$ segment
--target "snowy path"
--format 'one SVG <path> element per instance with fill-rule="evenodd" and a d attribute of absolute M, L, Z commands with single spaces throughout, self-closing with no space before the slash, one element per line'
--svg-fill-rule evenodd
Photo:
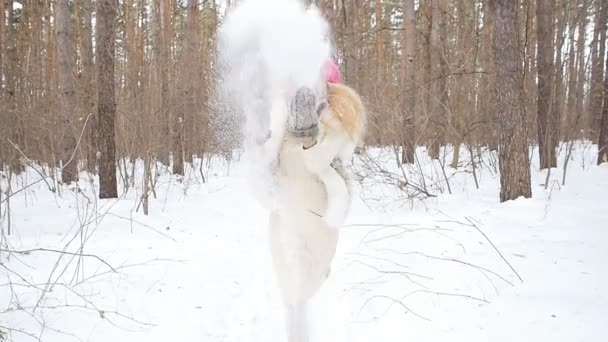
<path fill-rule="evenodd" d="M 604 341 L 608 331 L 608 278 L 605 263 L 608 258 L 608 202 L 600 189 L 608 189 L 608 166 L 583 169 L 572 167 L 566 187 L 542 190 L 543 175 L 533 171 L 534 199 L 498 204 L 496 199 L 497 179 L 486 179 L 479 191 L 459 182 L 453 195 L 443 195 L 408 209 L 372 210 L 358 199 L 343 231 L 331 278 L 316 298 L 317 341 Z M 95 259 L 86 259 L 84 272 L 88 279 L 75 287 L 75 292 L 57 284 L 36 313 L 37 323 L 26 313 L 15 311 L 0 313 L 0 326 L 36 331 L 44 324 L 43 341 L 267 341 L 282 341 L 282 311 L 266 245 L 265 214 L 247 191 L 241 171 L 237 168 L 228 176 L 217 175 L 207 184 L 190 184 L 186 196 L 178 183 L 161 187 L 158 200 L 152 201 L 150 217 L 133 212 L 134 198 L 105 203 L 113 206 L 87 243 L 85 253 L 97 254 L 119 271 L 114 273 Z M 76 200 L 69 193 L 56 200 L 41 187 L 24 198 L 14 202 L 12 249 L 48 248 L 60 249 L 67 241 L 66 233 L 77 236 Z M 10 282 L 40 284 L 47 282 L 57 254 L 34 252 L 11 259 L 6 265 L 16 273 L 28 275 L 23 280 L 11 274 Z M 41 292 L 27 287 L 13 286 L 17 299 L 6 285 L 0 287 L 0 301 L 4 308 L 17 302 L 26 307 L 35 304 Z M 523 284 L 472 223 L 487 235 L 523 279 Z M 70 267 L 58 280 L 69 284 L 75 271 Z M 30 337 L 14 332 L 14 341 L 31 341 Z M 133 322 L 121 314 L 154 326 Z M 4 272 L 0 284 L 8 283 Z"/>

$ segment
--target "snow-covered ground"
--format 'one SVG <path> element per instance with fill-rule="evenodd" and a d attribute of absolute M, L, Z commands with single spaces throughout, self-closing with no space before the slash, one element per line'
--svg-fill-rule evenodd
<path fill-rule="evenodd" d="M 540 172 L 533 154 L 533 198 L 498 203 L 498 179 L 488 152 L 476 169 L 477 190 L 466 150 L 462 149 L 462 166 L 455 170 L 447 166 L 445 177 L 438 163 L 433 167 L 427 159 L 405 171 L 410 182 L 421 185 L 420 170 L 428 191 L 438 197 L 409 201 L 393 186 L 379 184 L 400 179 L 392 151 L 371 151 L 374 161 L 387 172 L 370 174 L 357 165 L 362 181 L 341 238 L 330 278 L 314 300 L 315 341 L 605 341 L 608 334 L 608 217 L 608 165 L 594 166 L 595 146 L 577 144 L 570 162 L 565 186 L 561 185 L 564 152 L 545 189 L 546 171 Z M 80 186 L 82 191 L 62 189 L 61 196 L 51 193 L 42 181 L 10 198 L 12 235 L 3 240 L 3 248 L 24 253 L 0 254 L 0 331 L 11 327 L 7 341 L 122 341 L 246 341 L 251 342 L 284 341 L 281 303 L 271 266 L 266 231 L 267 213 L 254 201 L 245 181 L 246 169 L 236 161 L 229 165 L 215 158 L 206 169 L 207 183 L 203 183 L 197 166 L 180 181 L 161 172 L 154 200 L 151 196 L 149 217 L 137 210 L 141 188 L 141 179 L 119 200 L 96 200 L 85 174 Z M 33 169 L 13 182 L 14 191 L 41 178 Z M 4 231 L 8 223 L 5 201 L 2 205 Z M 77 254 L 84 243 L 83 257 Z"/>

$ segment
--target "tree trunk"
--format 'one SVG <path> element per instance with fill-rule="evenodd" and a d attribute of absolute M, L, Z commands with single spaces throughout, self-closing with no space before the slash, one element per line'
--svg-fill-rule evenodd
<path fill-rule="evenodd" d="M 4 74 L 6 87 L 4 90 L 6 99 L 5 104 L 7 108 L 6 112 L 8 118 L 9 136 L 14 144 L 23 147 L 22 142 L 21 130 L 19 126 L 19 117 L 17 111 L 17 81 L 19 70 L 17 51 L 17 35 L 14 0 L 8 0 L 7 5 L 7 20 L 8 24 L 5 43 L 5 59 L 6 57 Z M 11 146 L 8 153 L 9 161 L 12 171 L 18 174 L 23 171 L 23 167 L 19 160 L 20 156 L 17 150 Z"/>
<path fill-rule="evenodd" d="M 144 215 L 149 215 L 149 203 L 150 181 L 150 172 L 151 167 L 150 156 L 148 152 L 146 152 L 144 158 L 144 162 L 143 169 L 144 167 L 143 180 L 142 199 L 143 211 Z"/>
<path fill-rule="evenodd" d="M 382 94 L 385 87 L 383 77 L 383 71 L 385 67 L 383 40 L 383 36 L 382 25 L 383 22 L 382 17 L 382 4 L 381 0 L 375 0 L 375 29 L 376 51 L 376 72 L 377 70 L 376 79 L 376 90 L 377 94 Z"/>
<path fill-rule="evenodd" d="M 5 20 L 5 1 L 3 0 L 0 3 L 0 89 L 4 89 L 3 85 L 4 65 L 3 67 L 4 46 L 5 36 L 4 32 Z M 4 92 L 0 92 L 0 100 L 4 96 Z M 0 154 L 0 163 L 2 160 Z M 2 118 L 1 114 L 0 118 Z M 0 146 L 2 145 L 0 142 Z M 0 149 L 0 153 L 2 152 Z"/>
<path fill-rule="evenodd" d="M 608 162 L 608 101 L 605 101 L 603 105 L 603 109 L 601 121 L 601 125 L 599 138 L 598 149 L 598 165 L 605 162 Z M 608 87 L 608 80 L 605 81 L 605 86 Z M 608 64 L 606 67 L 608 68 Z"/>
<path fill-rule="evenodd" d="M 457 168 L 460 161 L 460 152 L 461 144 L 466 143 L 468 126 L 467 128 L 464 122 L 470 122 L 475 113 L 475 103 L 470 99 L 475 96 L 470 95 L 475 86 L 474 82 L 476 75 L 469 75 L 475 68 L 477 57 L 477 49 L 469 44 L 477 41 L 474 32 L 475 23 L 478 22 L 476 11 L 470 10 L 465 1 L 460 1 L 453 7 L 453 12 L 448 15 L 458 19 L 453 21 L 451 30 L 456 34 L 453 43 L 454 52 L 451 56 L 456 70 L 464 74 L 455 82 L 449 82 L 448 90 L 451 94 L 450 109 L 450 130 L 452 133 L 450 139 L 454 147 L 450 167 Z"/>
<path fill-rule="evenodd" d="M 7 110 L 5 107 L 7 100 L 5 99 L 4 82 L 4 67 L 3 63 L 5 40 L 5 4 L 5 0 L 0 0 L 0 122 L 9 122 L 9 118 L 7 116 L 6 118 Z M 0 141 L 0 169 L 2 169 L 4 165 L 8 160 L 5 146 L 7 146 L 5 141 Z M 8 128 L 3 125 L 0 129 L 0 136 L 4 137 L 8 135 Z"/>
<path fill-rule="evenodd" d="M 608 99 L 607 95 L 608 87 L 608 59 L 606 59 L 604 81 L 604 98 L 602 114 L 600 121 L 600 129 L 598 143 L 598 165 L 605 162 L 608 162 Z M 603 11 L 602 14 L 606 16 L 608 11 Z M 607 5 L 605 1 L 603 5 Z M 604 19 L 604 24 L 607 21 Z M 605 34 L 605 27 L 604 32 Z"/>
<path fill-rule="evenodd" d="M 431 6 L 431 0 L 420 0 L 420 9 L 421 33 L 421 55 L 419 59 L 421 63 L 421 76 L 420 78 L 422 86 L 421 92 L 420 111 L 420 117 L 424 119 L 421 129 L 424 133 L 425 141 L 427 141 L 427 146 L 430 146 L 430 134 L 428 133 L 429 127 L 428 123 L 430 118 L 431 112 L 431 59 L 430 55 L 431 51 L 430 40 L 430 35 L 432 23 Z"/>
<path fill-rule="evenodd" d="M 447 120 L 446 83 L 447 72 L 446 71 L 445 51 L 446 37 L 445 38 L 446 28 L 445 11 L 447 6 L 445 0 L 432 0 L 432 18 L 430 38 L 430 55 L 431 77 L 430 104 L 431 139 L 430 156 L 435 159 L 439 158 L 439 148 L 445 144 L 445 133 Z"/>
<path fill-rule="evenodd" d="M 167 31 L 169 31 L 170 21 L 171 17 L 169 9 L 169 1 L 163 0 L 153 0 L 154 22 L 154 47 L 159 75 L 160 91 L 160 115 L 159 122 L 161 126 L 161 136 L 157 142 L 159 145 L 159 158 L 165 165 L 169 165 L 170 161 L 169 157 L 172 144 L 170 109 L 169 88 L 169 40 L 171 36 Z"/>
<path fill-rule="evenodd" d="M 595 13 L 595 25 L 591 50 L 591 74 L 590 95 L 589 120 L 592 138 L 594 141 L 599 135 L 598 126 L 599 128 L 603 110 L 602 106 L 604 95 L 603 82 L 606 29 L 606 11 L 608 7 L 605 0 L 596 0 Z"/>
<path fill-rule="evenodd" d="M 98 146 L 100 151 L 99 170 L 99 174 L 100 190 L 99 195 L 100 199 L 109 198 L 117 198 L 117 189 L 115 147 L 115 113 L 116 109 L 114 89 L 115 28 L 114 26 L 116 14 L 115 2 L 109 0 L 98 0 L 96 21 L 97 19 L 96 40 L 97 44 L 98 78 Z"/>
<path fill-rule="evenodd" d="M 576 114 L 576 97 L 577 75 L 575 45 L 575 35 L 577 24 L 577 19 L 576 6 L 570 6 L 569 11 L 569 26 L 568 39 L 569 43 L 568 62 L 568 83 L 567 106 L 566 115 L 563 128 L 566 134 L 566 139 L 570 139 L 575 132 L 573 132 L 572 127 L 573 120 L 571 118 Z"/>
<path fill-rule="evenodd" d="M 537 114 L 537 123 L 540 166 L 541 169 L 556 167 L 555 145 L 557 143 L 552 139 L 551 130 L 554 125 L 553 123 L 554 115 L 553 116 L 552 100 L 554 73 L 554 68 L 553 59 L 554 55 L 553 38 L 553 8 L 550 0 L 537 0 L 536 14 L 537 20 L 537 44 L 538 48 L 537 55 L 538 83 L 537 103 L 538 107 Z"/>
<path fill-rule="evenodd" d="M 198 97 L 195 92 L 200 88 L 199 82 L 203 77 L 197 69 L 200 53 L 199 22 L 199 14 L 196 0 L 188 0 L 185 28 L 185 36 L 182 47 L 180 66 L 179 79 L 177 84 L 179 95 L 177 116 L 173 121 L 173 128 L 174 132 L 173 141 L 174 160 L 173 169 L 173 174 L 184 175 L 184 128 L 194 121 L 190 119 L 196 117 L 196 111 L 201 109 L 196 103 Z"/>
<path fill-rule="evenodd" d="M 488 122 L 487 128 L 481 134 L 483 143 L 487 144 L 491 151 L 496 151 L 498 147 L 498 121 L 495 110 L 496 104 L 494 85 L 496 81 L 493 50 L 494 24 L 494 13 L 489 8 L 489 1 L 483 0 L 483 28 L 481 34 L 481 42 L 480 42 L 482 54 L 481 61 L 482 70 L 488 73 L 481 76 L 479 82 L 479 91 L 484 93 L 486 96 L 476 96 L 478 102 L 479 112 L 481 112 L 481 119 Z"/>
<path fill-rule="evenodd" d="M 554 116 L 552 121 L 552 125 L 550 135 L 555 144 L 558 145 L 560 140 L 560 125 L 563 114 L 564 106 L 564 96 L 565 92 L 564 79 L 563 53 L 562 52 L 565 40 L 565 29 L 566 25 L 565 18 L 565 7 L 567 4 L 567 0 L 558 0 L 555 2 L 556 26 L 556 56 L 554 80 L 555 80 L 555 88 L 552 107 Z"/>
<path fill-rule="evenodd" d="M 76 96 L 73 77 L 72 76 L 72 42 L 70 28 L 70 14 L 68 6 L 68 0 L 57 0 L 55 9 L 57 54 L 59 89 L 59 100 L 60 106 L 59 110 L 60 120 L 62 124 L 61 154 L 62 168 L 61 176 L 62 182 L 68 184 L 78 179 L 76 144 L 76 139 L 73 126 L 74 110 L 76 106 Z"/>
<path fill-rule="evenodd" d="M 584 105 L 585 83 L 585 54 L 585 39 L 577 39 L 577 54 L 578 70 L 576 90 L 576 110 L 574 127 L 580 124 L 580 118 L 586 117 Z M 578 37 L 584 37 L 587 29 L 587 5 L 590 0 L 581 0 L 580 12 L 578 13 L 579 23 Z"/>
<path fill-rule="evenodd" d="M 168 138 L 169 138 L 168 145 L 171 153 L 173 165 L 173 169 L 181 175 L 184 171 L 179 172 L 180 168 L 183 170 L 183 157 L 181 149 L 173 150 L 177 147 L 175 142 L 181 138 L 180 130 L 175 130 L 175 120 L 178 120 L 175 110 L 174 95 L 175 68 L 172 64 L 172 48 L 174 37 L 174 16 L 176 5 L 176 0 L 162 0 L 163 7 L 162 18 L 163 39 L 162 54 L 164 62 L 161 65 L 161 71 L 166 75 L 164 76 L 165 82 L 161 82 L 161 94 L 163 105 L 166 125 L 169 133 Z M 180 164 L 176 166 L 175 163 Z"/>
<path fill-rule="evenodd" d="M 500 179 L 501 184 L 500 197 L 501 202 L 517 198 L 521 196 L 527 198 L 531 197 L 530 169 L 528 155 L 526 120 L 523 104 L 522 86 L 523 82 L 521 69 L 522 63 L 519 52 L 518 23 L 518 1 L 508 0 L 490 0 L 491 10 L 495 13 L 494 18 L 495 26 L 493 46 L 497 81 L 495 86 L 496 98 L 496 109 L 500 127 L 499 140 L 499 157 Z"/>
<path fill-rule="evenodd" d="M 404 25 L 402 63 L 402 67 L 403 103 L 403 119 L 404 125 L 402 134 L 403 138 L 402 163 L 414 163 L 415 147 L 415 121 L 416 89 L 415 75 L 416 59 L 416 36 L 415 17 L 414 0 L 403 0 L 404 20 Z"/>
<path fill-rule="evenodd" d="M 526 119 L 529 127 L 536 127 L 535 121 L 537 118 L 538 106 L 537 61 L 537 53 L 538 49 L 537 44 L 536 25 L 536 0 L 524 0 L 524 5 L 522 9 L 525 10 L 525 22 L 520 29 L 524 31 L 523 41 L 525 45 L 523 46 L 524 64 L 523 69 L 524 79 L 523 77 L 524 110 L 526 114 Z"/>
<path fill-rule="evenodd" d="M 341 6 L 342 34 L 342 47 L 344 58 L 345 80 L 349 83 L 357 85 L 359 76 L 357 71 L 357 50 L 356 41 L 358 32 L 356 27 L 357 21 L 356 17 L 357 15 L 357 10 L 356 1 L 346 1 L 342 0 Z"/>
<path fill-rule="evenodd" d="M 82 5 L 81 13 L 83 20 L 83 45 L 82 60 L 84 79 L 84 109 L 86 115 L 91 115 L 87 129 L 87 138 L 88 142 L 87 155 L 87 168 L 89 172 L 96 173 L 96 162 L 98 149 L 97 146 L 96 129 L 97 123 L 95 89 L 96 85 L 95 78 L 95 67 L 93 59 L 92 30 L 92 18 L 93 6 L 90 0 L 83 0 Z"/>

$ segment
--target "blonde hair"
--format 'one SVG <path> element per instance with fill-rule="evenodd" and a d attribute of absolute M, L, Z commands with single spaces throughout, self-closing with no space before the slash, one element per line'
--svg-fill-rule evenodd
<path fill-rule="evenodd" d="M 351 138 L 356 145 L 362 145 L 367 122 L 366 115 L 366 110 L 360 97 L 355 90 L 343 84 L 328 83 L 328 95 L 327 100 L 329 108 L 346 132 Z M 331 125 L 328 121 L 323 123 Z"/>

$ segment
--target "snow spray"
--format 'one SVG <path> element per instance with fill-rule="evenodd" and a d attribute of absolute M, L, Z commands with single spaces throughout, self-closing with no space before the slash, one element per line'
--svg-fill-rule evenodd
<path fill-rule="evenodd" d="M 241 112 L 244 123 L 240 125 L 242 138 L 250 173 L 256 193 L 269 191 L 272 183 L 272 165 L 276 160 L 287 117 L 286 101 L 299 87 L 319 88 L 323 66 L 330 57 L 329 25 L 314 6 L 308 9 L 297 0 L 244 0 L 228 12 L 227 16 L 218 33 L 218 48 L 223 98 L 233 110 Z M 272 139 L 270 144 L 266 144 L 261 149 L 261 143 Z"/>

